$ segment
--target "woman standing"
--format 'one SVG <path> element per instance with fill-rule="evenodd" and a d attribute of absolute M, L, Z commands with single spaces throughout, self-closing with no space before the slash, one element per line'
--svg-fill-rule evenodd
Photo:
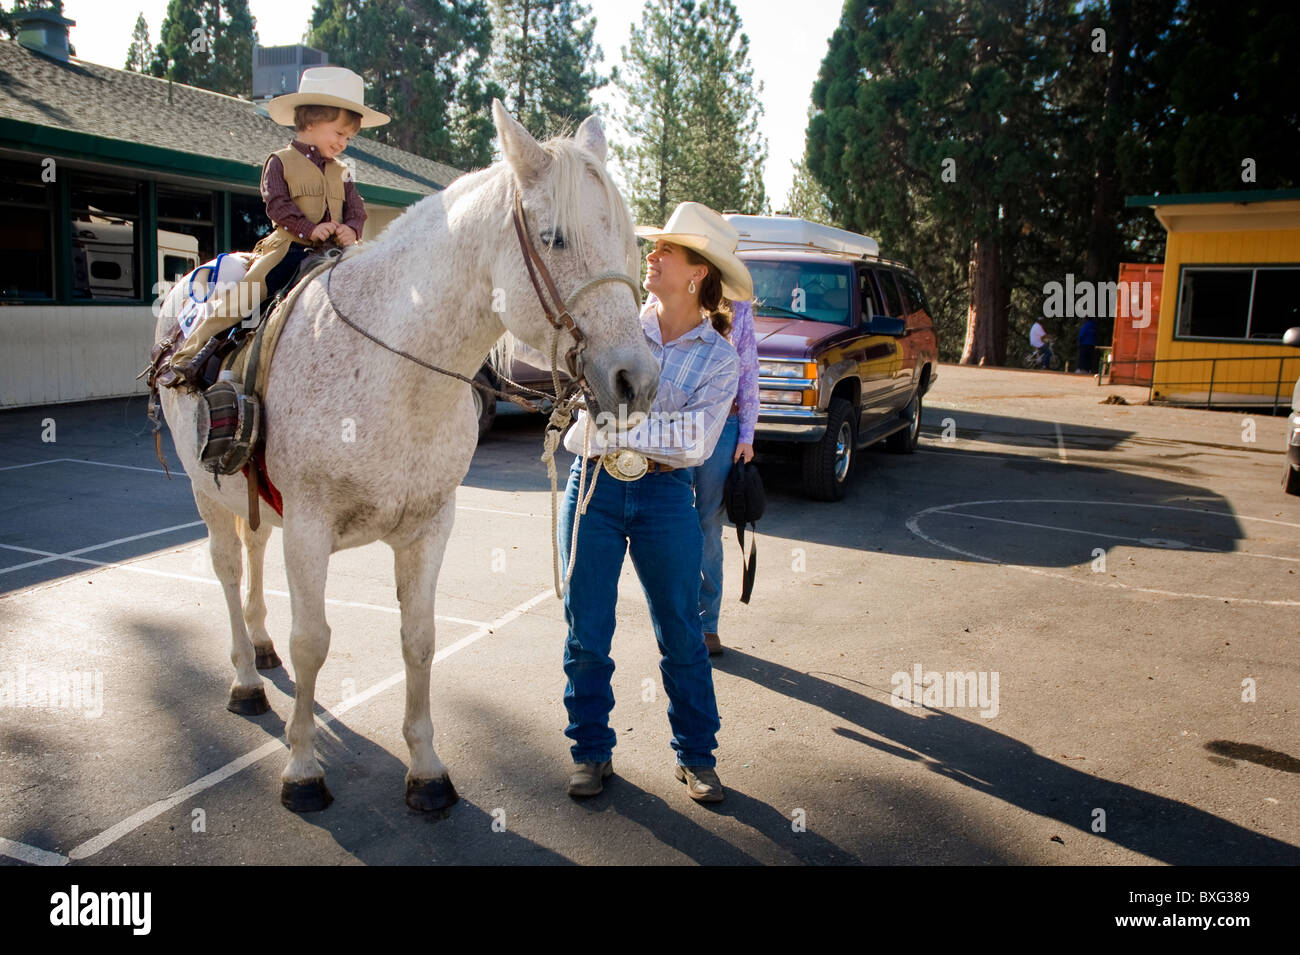
<path fill-rule="evenodd" d="M 751 301 L 730 302 L 733 320 L 730 337 L 739 357 L 739 386 L 733 405 L 713 454 L 695 469 L 696 507 L 703 539 L 699 613 L 709 655 L 722 654 L 723 648 L 718 632 L 723 579 L 722 525 L 725 514 L 723 491 L 727 476 L 735 460 L 751 461 L 754 456 L 753 442 L 758 409 L 758 362 Z"/>
<path fill-rule="evenodd" d="M 657 298 L 640 315 L 647 342 L 662 364 L 658 390 L 646 425 L 621 434 L 598 431 L 581 413 L 565 437 L 565 447 L 577 455 L 570 473 L 559 529 L 559 544 L 566 571 L 578 504 L 579 476 L 585 457 L 589 481 L 596 480 L 589 502 L 578 520 L 577 551 L 564 605 L 569 631 L 564 655 L 565 695 L 574 768 L 567 789 L 574 798 L 597 795 L 612 772 L 612 750 L 617 739 L 608 721 L 613 705 L 611 643 L 614 632 L 618 579 L 625 552 L 629 553 L 647 597 L 657 642 L 676 759 L 675 775 L 697 802 L 720 802 L 725 794 L 715 769 L 716 732 L 720 726 L 712 677 L 698 611 L 702 541 L 692 487 L 693 468 L 711 456 L 736 394 L 738 376 L 736 351 L 715 326 L 728 324 L 725 299 L 747 300 L 753 293 L 749 272 L 735 254 L 738 233 L 720 215 L 699 203 L 682 203 L 663 229 L 638 228 L 638 234 L 654 241 L 644 287 Z"/>

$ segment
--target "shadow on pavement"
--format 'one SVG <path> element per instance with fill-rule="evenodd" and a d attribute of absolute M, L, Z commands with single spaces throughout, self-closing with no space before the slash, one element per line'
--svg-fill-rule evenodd
<path fill-rule="evenodd" d="M 1300 849 L 1250 830 L 1182 802 L 1080 772 L 1036 753 L 1022 742 L 991 729 L 986 722 L 958 718 L 945 711 L 928 709 L 924 719 L 823 679 L 729 648 L 715 668 L 824 710 L 852 725 L 836 728 L 836 734 L 900 759 L 923 762 L 934 772 L 1031 813 L 1060 822 L 1081 837 L 1106 839 L 1134 852 L 1173 865 L 1300 865 Z M 1090 831 L 1093 809 L 1105 809 L 1108 830 L 1102 835 Z"/>

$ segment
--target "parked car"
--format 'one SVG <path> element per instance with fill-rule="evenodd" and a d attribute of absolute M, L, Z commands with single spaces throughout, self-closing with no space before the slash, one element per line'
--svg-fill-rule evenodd
<path fill-rule="evenodd" d="M 937 338 L 924 291 L 914 273 L 903 264 L 879 257 L 878 244 L 871 238 L 792 217 L 726 216 L 742 235 L 738 254 L 750 270 L 755 286 L 755 327 L 760 366 L 756 451 L 793 445 L 801 460 L 803 489 L 812 499 L 841 500 L 850 484 L 855 451 L 883 441 L 889 451 L 908 455 L 917 448 L 923 399 L 937 379 Z"/>
<path fill-rule="evenodd" d="M 1300 496 L 1300 379 L 1298 379 L 1293 392 L 1289 420 L 1287 458 L 1283 479 L 1283 488 L 1286 493 Z M 1289 328 L 1283 338 L 1283 344 L 1300 348 L 1300 326 Z"/>

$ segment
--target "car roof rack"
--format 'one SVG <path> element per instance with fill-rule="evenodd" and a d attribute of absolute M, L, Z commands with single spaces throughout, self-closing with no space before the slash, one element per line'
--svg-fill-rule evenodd
<path fill-rule="evenodd" d="M 851 261 L 862 261 L 894 267 L 912 273 L 913 269 L 905 263 L 876 255 L 871 255 L 814 247 L 792 243 L 747 244 L 737 249 L 737 253 L 762 252 L 793 252 L 844 258 Z"/>
<path fill-rule="evenodd" d="M 729 214 L 723 218 L 738 230 L 739 236 L 737 251 L 752 251 L 760 248 L 767 249 L 801 250 L 846 255 L 861 258 L 879 258 L 879 245 L 873 238 L 804 219 L 788 216 L 765 216 Z"/>

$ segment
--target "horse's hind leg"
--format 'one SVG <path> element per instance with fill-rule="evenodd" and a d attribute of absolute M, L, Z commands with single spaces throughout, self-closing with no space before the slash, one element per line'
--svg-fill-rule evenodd
<path fill-rule="evenodd" d="M 213 567 L 223 589 L 231 624 L 231 657 L 236 673 L 227 708 L 240 715 L 253 716 L 268 712 L 270 707 L 263 684 L 255 665 L 256 655 L 245 624 L 240 602 L 240 583 L 243 565 L 240 539 L 236 529 L 236 517 L 221 504 L 195 489 L 194 496 L 198 510 L 209 531 L 209 546 Z"/>
<path fill-rule="evenodd" d="M 263 590 L 263 572 L 265 551 L 272 526 L 263 522 L 257 531 L 253 531 L 247 521 L 241 517 L 236 517 L 236 524 L 239 536 L 243 541 L 247 558 L 248 584 L 243 607 L 243 617 L 255 650 L 255 665 L 258 670 L 276 669 L 282 665 L 265 625 L 267 611 Z"/>
<path fill-rule="evenodd" d="M 406 802 L 413 810 L 434 811 L 449 808 L 458 798 L 446 768 L 437 756 L 433 746 L 433 730 L 430 712 L 430 671 L 435 649 L 435 624 L 434 609 L 436 582 L 454 515 L 454 504 L 449 501 L 432 521 L 423 536 L 404 546 L 394 545 L 397 590 L 401 611 L 401 635 L 406 674 L 406 704 L 403 730 L 410 754 L 410 764 L 406 779 Z"/>
<path fill-rule="evenodd" d="M 294 812 L 322 811 L 333 801 L 325 784 L 323 770 L 314 752 L 314 694 L 318 674 L 327 656 L 330 640 L 330 629 L 325 617 L 325 587 L 333 535 L 327 527 L 296 515 L 286 506 L 283 533 L 285 558 L 292 614 L 290 653 L 295 679 L 295 700 L 287 734 L 290 745 L 290 759 L 282 773 L 281 803 Z"/>

